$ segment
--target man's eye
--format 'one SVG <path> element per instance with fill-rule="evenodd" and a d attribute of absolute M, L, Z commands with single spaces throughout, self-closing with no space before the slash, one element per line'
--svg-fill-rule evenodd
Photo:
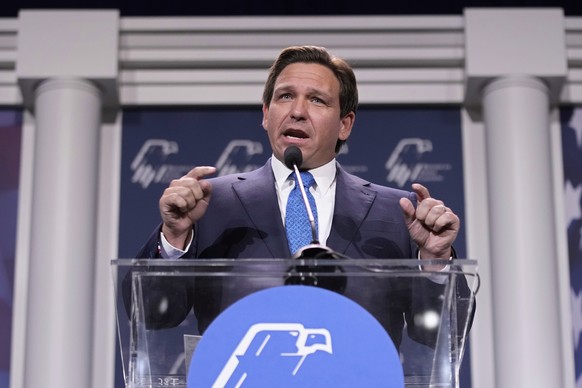
<path fill-rule="evenodd" d="M 312 97 L 312 101 L 319 104 L 325 104 L 325 103 L 321 98 L 317 97 Z"/>

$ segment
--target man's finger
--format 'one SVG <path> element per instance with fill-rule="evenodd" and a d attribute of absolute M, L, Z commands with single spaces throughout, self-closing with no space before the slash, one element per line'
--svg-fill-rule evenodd
<path fill-rule="evenodd" d="M 419 202 L 423 201 L 424 199 L 431 198 L 430 194 L 428 189 L 422 185 L 418 183 L 413 183 L 412 186 L 413 191 L 416 193 Z"/>
<path fill-rule="evenodd" d="M 405 217 L 405 221 L 408 225 L 414 221 L 415 219 L 415 209 L 412 203 L 409 199 L 402 197 L 399 202 L 402 209 Z"/>
<path fill-rule="evenodd" d="M 189 202 L 182 196 L 178 193 L 174 192 L 166 196 L 166 201 L 162 203 L 163 207 L 167 207 L 167 211 L 171 211 L 176 208 L 180 214 L 185 213 L 189 210 Z"/>
<path fill-rule="evenodd" d="M 199 166 L 191 169 L 184 177 L 188 177 L 193 178 L 198 180 L 207 176 L 215 173 L 216 172 L 216 168 L 212 166 Z"/>
<path fill-rule="evenodd" d="M 447 208 L 442 204 L 431 206 L 427 214 L 423 217 L 423 221 L 425 225 L 433 229 L 436 233 L 439 229 L 434 227 L 436 226 L 438 220 L 446 214 Z M 443 221 L 441 219 L 441 224 Z"/>

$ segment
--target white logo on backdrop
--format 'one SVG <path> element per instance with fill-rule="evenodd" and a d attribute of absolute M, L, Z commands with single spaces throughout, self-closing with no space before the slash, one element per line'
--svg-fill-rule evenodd
<path fill-rule="evenodd" d="M 259 357 L 266 347 L 274 334 L 278 333 L 286 333 L 297 339 L 294 342 L 294 352 L 287 352 L 283 351 L 278 354 L 283 357 L 300 357 L 295 367 L 290 373 L 295 376 L 308 356 L 313 354 L 318 351 L 323 351 L 333 355 L 331 339 L 331 336 L 328 330 L 323 328 L 305 328 L 301 323 L 259 323 L 251 326 L 237 346 L 227 361 L 213 385 L 213 387 L 225 387 L 235 372 L 239 363 L 239 359 L 245 356 L 250 356 Z M 254 339 L 261 334 L 265 336 L 257 350 L 247 353 Z M 236 376 L 240 376 L 237 381 L 232 381 L 236 387 L 242 386 L 247 376 L 247 371 L 237 371 Z M 276 346 L 281 344 L 276 342 Z"/>
<path fill-rule="evenodd" d="M 345 142 L 337 155 L 338 161 L 340 161 L 343 168 L 345 170 L 349 173 L 357 175 L 366 173 L 369 169 L 367 165 L 363 164 L 358 165 L 354 164 L 344 164 L 341 156 L 349 154 L 349 145 Z"/>
<path fill-rule="evenodd" d="M 263 148 L 262 143 L 246 139 L 236 139 L 229 142 L 215 164 L 219 176 L 235 173 L 246 172 L 251 171 L 261 166 L 260 165 L 251 163 L 253 156 L 263 154 Z"/>
<path fill-rule="evenodd" d="M 172 180 L 180 177 L 187 173 L 194 165 L 181 165 L 166 163 L 166 161 L 170 155 L 178 154 L 179 146 L 177 142 L 164 139 L 148 139 L 144 143 L 133 160 L 130 167 L 133 172 L 131 182 L 140 184 L 144 190 L 149 187 L 152 183 L 167 184 Z M 263 153 L 263 148 L 262 143 L 246 139 L 236 139 L 230 141 L 220 155 L 215 164 L 218 175 L 223 175 L 251 171 L 261 166 L 251 162 L 253 157 Z"/>
<path fill-rule="evenodd" d="M 144 142 L 131 164 L 131 169 L 133 172 L 132 183 L 138 183 L 145 189 L 153 182 L 157 183 L 164 181 L 167 176 L 173 172 L 175 166 L 164 163 L 169 155 L 178 153 L 178 145 L 176 142 L 163 139 L 150 139 Z"/>
<path fill-rule="evenodd" d="M 388 173 L 386 178 L 387 182 L 394 182 L 398 187 L 403 187 L 409 182 L 439 182 L 444 180 L 443 171 L 451 170 L 451 164 L 433 163 L 427 163 L 422 161 L 424 153 L 433 152 L 433 144 L 431 140 L 418 138 L 405 138 L 400 140 L 388 158 L 385 167 Z"/>

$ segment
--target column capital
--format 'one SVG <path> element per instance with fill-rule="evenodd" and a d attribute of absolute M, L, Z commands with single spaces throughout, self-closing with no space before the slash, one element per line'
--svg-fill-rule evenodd
<path fill-rule="evenodd" d="M 546 82 L 538 77 L 518 75 L 511 75 L 492 79 L 483 86 L 481 93 L 483 99 L 488 94 L 497 90 L 505 88 L 520 87 L 526 87 L 539 90 L 548 95 L 550 95 L 550 89 Z"/>
<path fill-rule="evenodd" d="M 92 10 L 88 11 L 66 10 L 24 10 L 19 12 L 18 48 L 16 66 L 16 74 L 23 98 L 24 106 L 30 109 L 34 108 L 36 90 L 44 81 L 52 79 L 70 79 L 87 80 L 96 86 L 102 93 L 102 103 L 105 108 L 117 108 L 119 104 L 118 82 L 119 10 Z"/>
<path fill-rule="evenodd" d="M 465 106 L 481 106 L 483 89 L 492 81 L 498 79 L 523 79 L 535 77 L 547 84 L 551 104 L 557 103 L 567 75 L 567 61 L 563 10 L 558 8 L 530 9 L 526 8 L 502 9 L 470 8 L 465 10 L 465 71 L 466 75 L 465 96 Z"/>
<path fill-rule="evenodd" d="M 61 89 L 70 89 L 86 91 L 95 95 L 102 99 L 102 92 L 100 88 L 92 82 L 86 79 L 80 78 L 74 78 L 56 77 L 54 78 L 50 78 L 39 82 L 34 89 L 34 95 L 35 99 L 41 94 L 52 90 Z"/>

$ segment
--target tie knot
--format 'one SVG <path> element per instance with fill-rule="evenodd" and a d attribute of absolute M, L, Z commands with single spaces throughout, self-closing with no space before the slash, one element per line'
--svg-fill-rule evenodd
<path fill-rule="evenodd" d="M 304 171 L 300 173 L 303 184 L 305 188 L 310 188 L 315 182 L 315 180 L 313 176 L 310 172 Z M 296 173 L 291 174 L 297 185 L 298 181 L 297 178 L 295 174 Z"/>

